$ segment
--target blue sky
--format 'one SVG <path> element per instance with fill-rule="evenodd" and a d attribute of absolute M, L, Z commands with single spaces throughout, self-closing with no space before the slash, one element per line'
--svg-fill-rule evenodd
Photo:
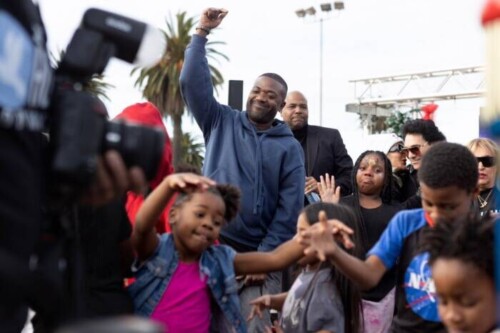
<path fill-rule="evenodd" d="M 380 0 L 375 1 L 345 0 L 345 9 L 323 23 L 323 125 L 339 129 L 353 158 L 361 152 L 367 139 L 361 130 L 357 116 L 345 112 L 345 104 L 351 102 L 355 91 L 348 81 L 357 78 L 482 65 L 484 56 L 484 33 L 479 21 L 483 2 L 475 0 Z M 235 79 L 244 80 L 244 99 L 258 74 L 270 71 L 280 73 L 287 81 L 291 90 L 301 90 L 309 100 L 310 123 L 318 125 L 320 24 L 298 19 L 294 10 L 318 5 L 325 1 L 303 0 L 278 1 L 274 0 L 237 1 L 233 0 L 207 2 L 199 0 L 169 1 L 143 0 L 73 0 L 69 1 L 51 0 L 39 0 L 49 37 L 49 47 L 54 51 L 65 47 L 85 10 L 90 7 L 102 8 L 140 20 L 161 28 L 165 27 L 165 18 L 185 9 L 190 16 L 198 17 L 206 6 L 225 7 L 230 12 L 219 29 L 210 35 L 211 39 L 224 41 L 228 44 L 220 48 L 231 60 L 218 65 L 226 80 Z M 477 118 L 482 99 L 441 103 L 435 118 L 437 124 L 451 141 L 464 143 L 477 135 Z M 141 100 L 140 92 L 133 86 L 134 79 L 130 77 L 131 65 L 119 61 L 112 61 L 106 70 L 107 80 L 117 87 L 108 93 L 112 101 L 106 105 L 113 116 L 126 106 Z M 227 103 L 227 86 L 223 86 L 218 98 L 221 103 Z M 185 129 L 196 133 L 199 129 L 186 118 Z"/>

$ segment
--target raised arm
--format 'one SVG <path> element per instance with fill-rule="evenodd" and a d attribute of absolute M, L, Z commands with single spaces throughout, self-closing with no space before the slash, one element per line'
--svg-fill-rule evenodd
<path fill-rule="evenodd" d="M 302 241 L 302 236 L 297 236 L 281 245 L 271 252 L 255 252 L 237 253 L 234 260 L 235 271 L 236 275 L 263 273 L 275 271 L 283 269 L 289 266 L 303 256 L 304 250 L 307 243 Z M 337 241 L 341 242 L 346 248 L 350 248 L 354 246 L 350 237 L 354 231 L 337 220 L 332 220 L 328 221 L 324 212 L 320 212 L 320 218 L 324 219 L 325 223 L 331 223 L 330 230 L 330 237 L 332 242 Z"/>
<path fill-rule="evenodd" d="M 282 270 L 283 269 L 289 266 L 303 256 L 304 246 L 300 244 L 296 239 L 291 239 L 270 252 L 255 252 L 237 253 L 234 260 L 234 266 L 236 275 L 240 275 L 264 273 Z"/>
<path fill-rule="evenodd" d="M 304 253 L 315 253 L 319 259 L 323 261 L 328 260 L 343 274 L 359 285 L 362 290 L 369 290 L 377 285 L 387 269 L 379 257 L 372 255 L 363 261 L 349 254 L 337 245 L 333 235 L 336 231 L 335 220 L 326 221 L 326 216 L 321 216 L 320 221 L 305 231 L 300 236 L 300 242 L 304 245 L 308 246 Z"/>
<path fill-rule="evenodd" d="M 209 186 L 215 185 L 215 182 L 205 177 L 187 173 L 180 173 L 170 175 L 164 179 L 146 199 L 139 210 L 137 214 L 132 236 L 132 243 L 140 261 L 147 259 L 153 254 L 157 247 L 159 242 L 155 227 L 157 220 L 167 204 L 171 199 L 176 191 L 180 191 L 187 192 L 199 189 L 205 189 Z"/>
<path fill-rule="evenodd" d="M 215 125 L 221 115 L 218 111 L 224 109 L 230 109 L 229 107 L 220 105 L 215 99 L 213 95 L 213 86 L 205 48 L 207 41 L 206 37 L 210 31 L 219 25 L 227 13 L 227 10 L 210 8 L 203 11 L 198 25 L 190 43 L 186 49 L 185 53 L 184 62 L 180 75 L 180 86 L 183 99 L 187 107 L 194 117 L 204 134 L 206 140 L 208 139 L 211 130 Z"/>

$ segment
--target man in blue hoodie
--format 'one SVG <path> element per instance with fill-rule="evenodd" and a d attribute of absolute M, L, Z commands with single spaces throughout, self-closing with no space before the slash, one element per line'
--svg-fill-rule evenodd
<path fill-rule="evenodd" d="M 303 199 L 305 172 L 302 149 L 287 125 L 281 121 L 274 119 L 283 106 L 287 91 L 287 84 L 278 74 L 266 73 L 258 77 L 248 97 L 246 111 L 240 112 L 226 105 L 219 104 L 213 96 L 213 86 L 206 56 L 205 46 L 210 30 L 216 28 L 227 14 L 225 10 L 211 8 L 204 10 L 190 44 L 186 49 L 184 64 L 180 78 L 181 89 L 185 103 L 203 132 L 206 146 L 206 151 L 203 174 L 221 183 L 230 183 L 239 187 L 242 194 L 242 201 L 239 215 L 225 228 L 221 231 L 221 241 L 231 246 L 238 252 L 255 251 L 270 251 L 295 235 L 297 217 L 303 206 Z M 250 308 L 247 301 L 259 296 L 261 292 L 280 292 L 280 278 L 275 274 L 264 281 L 264 276 L 248 276 L 243 279 L 246 283 L 245 291 L 240 294 L 245 317 Z M 248 331 L 261 331 L 262 329 L 252 329 L 251 323 Z M 259 294 L 248 291 L 255 288 Z M 261 284 L 252 288 L 246 288 L 250 285 Z M 272 284 L 274 288 L 267 288 Z"/>

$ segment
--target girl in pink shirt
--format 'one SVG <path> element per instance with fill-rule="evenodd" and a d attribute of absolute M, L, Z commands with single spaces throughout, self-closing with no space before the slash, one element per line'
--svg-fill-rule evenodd
<path fill-rule="evenodd" d="M 135 310 L 139 314 L 150 317 L 166 326 L 169 333 L 184 332 L 209 332 L 211 326 L 222 332 L 231 331 L 246 332 L 245 321 L 241 314 L 235 276 L 277 271 L 287 267 L 302 256 L 303 248 L 295 239 L 286 242 L 271 252 L 259 252 L 237 253 L 226 245 L 212 245 L 218 239 L 220 230 L 224 224 L 235 216 L 239 205 L 239 190 L 229 185 L 217 185 L 211 179 L 193 174 L 174 174 L 165 178 L 161 184 L 148 196 L 137 214 L 132 239 L 140 264 L 135 267 L 136 281 L 129 289 L 134 301 Z M 155 224 L 158 216 L 175 193 L 179 193 L 169 213 L 172 234 L 156 235 Z M 349 235 L 353 231 L 340 223 L 336 235 L 350 245 Z"/>

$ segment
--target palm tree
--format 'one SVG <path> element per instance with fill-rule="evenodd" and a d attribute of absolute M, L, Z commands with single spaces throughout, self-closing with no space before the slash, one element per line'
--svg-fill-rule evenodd
<path fill-rule="evenodd" d="M 192 166 L 199 170 L 201 170 L 203 164 L 204 158 L 204 146 L 203 142 L 199 142 L 196 137 L 194 137 L 189 133 L 184 133 L 182 137 L 181 147 L 182 151 L 183 160 L 181 161 L 184 163 Z"/>
<path fill-rule="evenodd" d="M 181 12 L 176 15 L 176 25 L 171 18 L 166 21 L 167 29 L 163 32 L 167 42 L 166 50 L 162 58 L 158 64 L 148 69 L 141 69 L 135 84 L 143 89 L 143 96 L 157 106 L 164 117 L 171 117 L 174 131 L 173 136 L 173 148 L 174 166 L 176 166 L 183 160 L 182 151 L 182 117 L 185 110 L 185 106 L 181 94 L 179 84 L 179 77 L 184 61 L 184 52 L 191 39 L 191 32 L 197 23 L 192 17 L 187 19 L 186 12 Z M 220 57 L 228 61 L 228 57 L 215 49 L 214 46 L 225 44 L 225 42 L 209 41 L 206 48 L 207 56 L 210 60 L 219 60 Z M 210 64 L 209 66 L 213 83 L 216 90 L 224 81 L 223 76 L 217 68 Z M 132 72 L 133 73 L 139 68 L 135 68 Z"/>

